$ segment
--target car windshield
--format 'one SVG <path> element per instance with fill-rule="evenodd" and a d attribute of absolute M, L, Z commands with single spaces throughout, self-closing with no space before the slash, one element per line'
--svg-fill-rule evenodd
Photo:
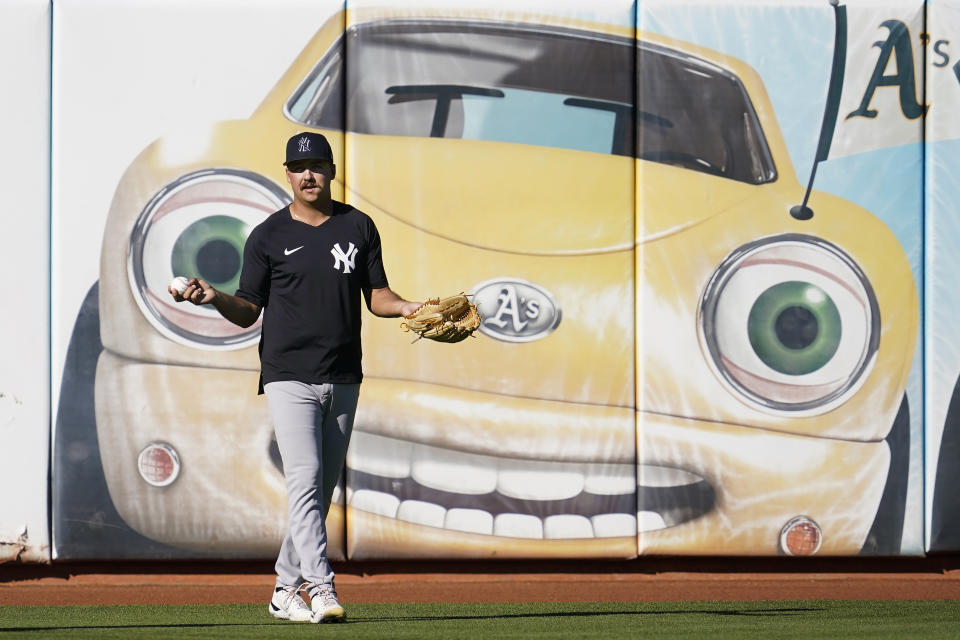
<path fill-rule="evenodd" d="M 755 184 L 772 181 L 777 176 L 762 130 L 741 82 L 735 75 L 710 63 L 657 46 L 583 32 L 498 26 L 484 23 L 402 21 L 356 25 L 320 61 L 286 104 L 287 116 L 304 125 L 378 135 L 452 138 L 524 144 L 636 157 Z M 345 45 L 350 64 L 343 65 Z"/>

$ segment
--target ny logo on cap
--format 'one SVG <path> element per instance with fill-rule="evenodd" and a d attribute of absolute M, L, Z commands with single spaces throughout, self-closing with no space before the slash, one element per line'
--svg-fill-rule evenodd
<path fill-rule="evenodd" d="M 302 153 L 310 151 L 310 139 L 306 136 L 302 136 L 298 141 L 298 152 Z"/>

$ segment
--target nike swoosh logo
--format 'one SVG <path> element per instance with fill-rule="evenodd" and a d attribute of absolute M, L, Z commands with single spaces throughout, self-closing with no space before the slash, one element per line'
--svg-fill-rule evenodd
<path fill-rule="evenodd" d="M 303 248 L 304 244 L 300 246 L 291 250 L 289 249 L 284 249 L 284 253 L 287 257 L 288 256 Z"/>

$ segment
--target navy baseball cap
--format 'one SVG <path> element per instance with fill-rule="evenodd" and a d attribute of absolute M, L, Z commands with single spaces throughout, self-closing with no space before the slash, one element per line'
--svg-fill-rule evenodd
<path fill-rule="evenodd" d="M 285 165 L 298 160 L 327 160 L 333 163 L 333 156 L 331 148 L 325 137 L 318 133 L 304 132 L 293 135 L 287 142 Z"/>

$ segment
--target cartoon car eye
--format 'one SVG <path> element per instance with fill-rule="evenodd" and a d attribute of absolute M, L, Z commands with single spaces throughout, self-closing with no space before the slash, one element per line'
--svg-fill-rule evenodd
<path fill-rule="evenodd" d="M 245 330 L 226 321 L 214 310 L 199 306 L 174 304 L 167 291 L 169 280 L 176 275 L 196 276 L 205 280 L 215 287 L 232 293 L 238 287 L 244 242 L 250 230 L 268 215 L 286 205 L 290 200 L 282 189 L 254 173 L 223 169 L 214 169 L 190 173 L 171 183 L 152 198 L 140 215 L 132 231 L 128 273 L 135 300 L 146 318 L 160 333 L 177 342 L 197 348 L 220 349 L 239 349 L 257 342 L 260 330 L 260 322 Z"/>
<path fill-rule="evenodd" d="M 723 262 L 707 286 L 702 303 L 702 333 L 713 363 L 724 380 L 749 401 L 770 409 L 821 413 L 835 406 L 862 382 L 874 359 L 879 342 L 880 322 L 878 305 L 868 279 L 851 258 L 830 243 L 809 236 L 789 235 L 759 241 L 738 249 Z"/>

